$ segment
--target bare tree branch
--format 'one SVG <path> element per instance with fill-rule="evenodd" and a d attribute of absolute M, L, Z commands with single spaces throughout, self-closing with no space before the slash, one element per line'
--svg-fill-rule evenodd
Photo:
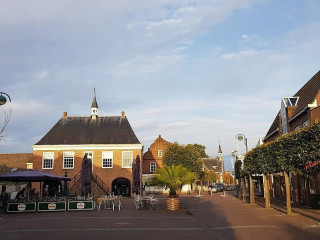
<path fill-rule="evenodd" d="M 0 130 L 0 142 L 3 138 L 3 135 L 2 134 L 6 128 L 10 120 L 11 114 L 12 112 L 11 107 L 9 113 L 5 112 L 7 111 L 4 111 L 5 119 L 3 126 Z"/>

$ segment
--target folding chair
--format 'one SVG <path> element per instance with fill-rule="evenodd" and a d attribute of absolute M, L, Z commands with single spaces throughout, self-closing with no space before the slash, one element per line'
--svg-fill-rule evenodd
<path fill-rule="evenodd" d="M 151 211 L 155 206 L 158 211 L 159 208 L 158 203 L 158 199 L 154 198 L 152 198 L 150 203 Z"/>
<path fill-rule="evenodd" d="M 118 207 L 119 212 L 121 208 L 122 207 L 120 197 L 118 197 L 112 201 L 112 208 L 114 212 L 115 207 Z"/>

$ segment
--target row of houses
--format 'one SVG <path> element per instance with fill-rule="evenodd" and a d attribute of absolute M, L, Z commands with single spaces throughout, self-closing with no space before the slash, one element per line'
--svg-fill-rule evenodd
<path fill-rule="evenodd" d="M 281 107 L 274 119 L 267 133 L 264 138 L 263 142 L 268 143 L 273 141 L 282 135 L 299 130 L 310 125 L 311 124 L 320 119 L 320 70 L 295 94 L 292 96 L 281 98 Z M 314 195 L 320 195 L 320 171 L 316 171 L 307 181 L 306 177 L 295 173 L 291 173 L 292 202 L 299 204 L 308 204 L 307 192 L 310 188 L 310 193 Z M 273 174 L 269 180 L 270 182 L 272 196 L 276 198 L 285 198 L 284 177 L 282 173 L 278 174 Z"/>
<path fill-rule="evenodd" d="M 123 110 L 120 116 L 99 116 L 99 109 L 96 97 L 96 93 L 94 92 L 90 116 L 68 116 L 66 111 L 58 121 L 37 143 L 32 146 L 32 153 L 22 154 L 0 154 L 0 163 L 12 168 L 26 169 L 27 168 L 44 171 L 59 175 L 64 175 L 75 179 L 79 174 L 81 170 L 83 158 L 85 154 L 91 160 L 93 177 L 104 187 L 103 191 L 120 195 L 131 196 L 133 179 L 132 174 L 132 166 L 134 159 L 141 158 L 140 164 L 141 174 L 140 178 L 142 179 L 140 187 L 142 191 L 146 182 L 150 175 L 155 173 L 157 168 L 163 167 L 163 157 L 167 148 L 171 143 L 163 139 L 160 135 L 145 153 L 143 146 L 135 134 Z M 215 170 L 220 171 L 222 163 L 219 163 L 220 168 Z"/>

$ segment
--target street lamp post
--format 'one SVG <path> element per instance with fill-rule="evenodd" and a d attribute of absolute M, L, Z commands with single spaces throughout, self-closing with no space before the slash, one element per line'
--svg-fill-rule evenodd
<path fill-rule="evenodd" d="M 249 180 L 249 185 L 250 187 L 249 192 L 250 200 L 250 204 L 254 204 L 255 200 L 254 199 L 254 194 L 253 183 L 253 179 L 251 173 L 248 174 Z M 248 151 L 247 138 L 242 134 L 237 134 L 236 137 L 236 139 L 240 141 L 244 140 L 244 142 L 246 149 L 246 154 Z M 245 189 L 244 191 L 245 183 L 245 179 L 244 177 L 243 196 L 246 196 L 245 195 Z M 243 197 L 243 200 L 245 200 L 244 197 Z"/>
<path fill-rule="evenodd" d="M 237 134 L 236 137 L 237 140 L 240 141 L 244 140 L 244 142 L 246 149 L 246 154 L 248 152 L 247 139 L 245 136 L 246 135 L 241 134 Z"/>
<path fill-rule="evenodd" d="M 246 149 L 246 153 L 248 152 L 247 141 L 247 137 L 246 139 L 245 135 L 241 134 L 237 134 L 236 137 L 237 140 L 240 141 L 244 140 L 244 142 Z M 242 182 L 242 200 L 245 201 L 245 181 L 246 181 L 245 177 L 244 177 L 241 182 Z M 250 183 L 251 185 L 252 179 L 250 178 L 250 174 L 249 176 Z M 251 191 L 250 190 L 250 195 L 251 197 L 252 196 Z M 250 201 L 251 203 L 251 199 L 253 198 L 250 197 Z"/>
<path fill-rule="evenodd" d="M 9 122 L 11 114 L 11 108 L 9 113 L 6 113 L 5 111 L 5 120 L 3 126 L 0 130 L 0 140 L 1 140 L 3 136 L 1 135 L 5 129 L 7 125 Z M 0 106 L 1 106 L 7 103 L 7 99 L 8 99 L 10 103 L 11 102 L 11 98 L 10 97 L 7 93 L 1 92 L 0 93 Z"/>

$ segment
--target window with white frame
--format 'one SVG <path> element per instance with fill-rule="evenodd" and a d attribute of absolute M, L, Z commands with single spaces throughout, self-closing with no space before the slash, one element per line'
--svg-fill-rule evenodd
<path fill-rule="evenodd" d="M 156 163 L 155 162 L 151 162 L 150 165 L 150 172 L 153 172 L 151 173 L 156 172 Z"/>
<path fill-rule="evenodd" d="M 42 169 L 53 169 L 53 167 L 54 153 L 52 152 L 43 152 L 42 161 Z"/>
<path fill-rule="evenodd" d="M 63 169 L 73 169 L 74 167 L 74 152 L 64 152 L 63 155 Z"/>
<path fill-rule="evenodd" d="M 296 131 L 301 129 L 301 127 L 299 125 L 295 127 L 295 129 Z"/>
<path fill-rule="evenodd" d="M 113 166 L 113 152 L 111 151 L 105 151 L 107 152 L 102 152 L 102 168 L 112 168 Z"/>
<path fill-rule="evenodd" d="M 158 157 L 162 157 L 162 150 L 158 150 Z"/>
<path fill-rule="evenodd" d="M 122 168 L 132 168 L 133 154 L 133 152 L 131 151 L 123 151 L 122 154 Z"/>

